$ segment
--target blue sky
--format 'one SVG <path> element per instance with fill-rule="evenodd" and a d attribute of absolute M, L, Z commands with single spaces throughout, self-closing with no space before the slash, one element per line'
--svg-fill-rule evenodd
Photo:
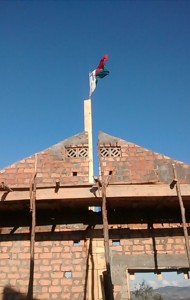
<path fill-rule="evenodd" d="M 134 290 L 138 289 L 140 283 L 141 283 L 144 281 L 150 286 L 154 289 L 155 289 L 166 286 L 175 286 L 173 287 L 179 286 L 183 287 L 190 286 L 189 281 L 190 280 L 184 279 L 183 273 L 176 274 L 178 273 L 176 272 L 162 272 L 162 280 L 158 280 L 157 275 L 152 273 L 136 273 L 135 275 L 135 279 L 133 280 L 129 280 L 130 286 L 131 291 Z"/>
<path fill-rule="evenodd" d="M 96 67 L 100 59 L 106 52 L 110 55 L 107 66 L 111 74 L 100 81 L 96 90 L 93 95 L 93 118 L 94 144 L 97 145 L 97 135 L 100 130 L 177 159 L 190 163 L 189 115 L 190 107 L 190 19 L 190 1 L 91 1 L 26 1 L 4 1 L 0 0 L 0 87 L 1 114 L 0 121 L 1 131 L 0 168 L 40 151 L 83 130 L 83 100 L 88 98 L 89 89 L 88 84 L 88 73 Z"/>
<path fill-rule="evenodd" d="M 100 59 L 107 52 L 109 56 L 107 67 L 111 74 L 100 81 L 92 99 L 93 111 L 93 128 L 94 142 L 96 146 L 98 131 L 100 130 L 185 162 L 190 163 L 190 140 L 189 136 L 190 122 L 189 114 L 190 110 L 190 1 L 142 1 L 103 1 L 99 0 L 95 1 L 47 1 L 43 0 L 35 1 L 0 1 L 0 99 L 1 107 L 0 124 L 1 130 L 0 169 L 30 155 L 40 151 L 83 130 L 83 101 L 88 98 L 89 89 L 88 84 L 88 73 L 96 67 Z"/>

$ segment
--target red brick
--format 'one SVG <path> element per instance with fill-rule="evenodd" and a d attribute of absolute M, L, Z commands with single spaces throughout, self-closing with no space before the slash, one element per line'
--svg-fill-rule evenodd
<path fill-rule="evenodd" d="M 0 258 L 3 259 L 9 259 L 10 258 L 10 254 L 8 253 L 0 253 Z"/>
<path fill-rule="evenodd" d="M 61 285 L 64 286 L 69 286 L 73 284 L 73 282 L 71 278 L 63 278 L 59 281 L 61 281 Z"/>
<path fill-rule="evenodd" d="M 63 278 L 63 272 L 51 272 L 51 277 L 54 278 Z"/>
<path fill-rule="evenodd" d="M 54 253 L 61 252 L 63 251 L 63 248 L 61 247 L 52 247 L 51 252 L 56 252 Z"/>
<path fill-rule="evenodd" d="M 41 280 L 39 280 L 40 285 L 45 286 L 49 286 L 51 284 L 51 280 L 43 279 Z"/>
<path fill-rule="evenodd" d="M 13 279 L 19 279 L 20 277 L 18 273 L 9 273 L 7 276 L 8 278 Z"/>
<path fill-rule="evenodd" d="M 2 241 L 1 244 L 1 248 L 3 246 L 12 247 L 13 243 L 14 242 L 8 241 Z"/>
<path fill-rule="evenodd" d="M 60 253 L 60 257 L 65 259 L 70 258 L 72 257 L 72 253 Z"/>
<path fill-rule="evenodd" d="M 134 244 L 133 249 L 135 251 L 143 251 L 144 250 L 144 246 L 138 245 L 135 246 Z"/>
<path fill-rule="evenodd" d="M 50 265 L 48 266 L 40 266 L 40 271 L 44 272 L 51 271 L 52 270 L 52 266 Z"/>
<path fill-rule="evenodd" d="M 65 299 L 63 300 L 69 299 L 73 299 L 71 297 L 71 293 L 63 293 L 65 294 L 61 294 L 61 299 Z"/>
<path fill-rule="evenodd" d="M 52 253 L 40 253 L 40 258 L 43 259 L 47 259 L 52 258 Z"/>
<path fill-rule="evenodd" d="M 59 264 L 54 265 L 56 264 L 52 265 L 52 270 L 55 271 L 60 271 L 61 269 L 61 265 Z"/>
<path fill-rule="evenodd" d="M 40 294 L 38 293 L 35 295 L 34 293 L 34 297 L 37 299 L 38 296 L 40 300 L 44 300 L 51 299 L 48 297 L 50 297 L 49 293 L 44 293 Z"/>
<path fill-rule="evenodd" d="M 48 292 L 49 288 L 46 286 L 42 286 L 41 290 L 43 294 Z M 41 298 L 40 297 L 40 299 L 41 299 Z"/>
<path fill-rule="evenodd" d="M 19 253 L 18 256 L 19 259 L 28 259 L 26 260 L 30 259 L 30 253 Z"/>
<path fill-rule="evenodd" d="M 51 284 L 54 286 L 59 286 L 60 284 L 60 280 L 58 279 L 52 279 Z"/>
<path fill-rule="evenodd" d="M 52 293 L 58 293 L 62 292 L 62 287 L 60 286 L 52 286 L 49 288 L 49 292 Z"/>
<path fill-rule="evenodd" d="M 81 272 L 76 272 L 75 270 L 72 274 L 73 278 L 82 278 L 83 277 L 83 273 Z"/>
<path fill-rule="evenodd" d="M 72 292 L 75 292 L 80 293 L 84 291 L 84 287 L 82 286 L 73 286 L 72 288 Z"/>

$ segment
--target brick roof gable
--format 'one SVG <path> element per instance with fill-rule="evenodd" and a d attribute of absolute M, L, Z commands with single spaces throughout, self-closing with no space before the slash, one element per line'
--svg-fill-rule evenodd
<path fill-rule="evenodd" d="M 175 164 L 178 176 L 181 183 L 190 183 L 190 165 L 184 163 L 180 161 L 175 160 L 169 157 L 159 153 L 150 150 L 135 144 L 113 136 L 107 134 L 103 132 L 99 132 L 98 145 L 102 152 L 98 155 L 101 163 L 101 168 L 104 174 L 108 175 L 111 170 L 112 172 L 111 182 L 116 182 L 143 183 L 153 182 L 151 183 L 170 183 L 173 179 L 173 169 L 172 164 Z M 112 150 L 109 153 L 109 147 Z"/>
<path fill-rule="evenodd" d="M 57 179 L 63 184 L 79 184 L 83 183 L 88 182 L 88 136 L 87 132 L 81 132 L 54 145 L 40 152 L 23 159 L 7 167 L 0 171 L 0 182 L 4 182 L 8 185 L 13 186 L 29 186 L 33 175 L 35 171 L 35 165 L 36 163 L 37 179 L 37 185 L 54 185 Z M 80 152 L 78 156 L 79 150 Z"/>

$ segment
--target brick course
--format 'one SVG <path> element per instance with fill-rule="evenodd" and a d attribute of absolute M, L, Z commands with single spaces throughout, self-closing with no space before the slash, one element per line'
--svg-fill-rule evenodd
<path fill-rule="evenodd" d="M 8 185 L 13 186 L 29 186 L 33 175 L 35 171 L 35 159 L 37 162 L 37 185 L 55 185 L 56 180 L 60 180 L 60 184 L 75 184 L 88 183 L 89 178 L 88 175 L 88 157 L 66 157 L 66 149 L 69 147 L 74 149 L 78 148 L 82 149 L 83 148 L 88 149 L 88 136 L 86 132 L 84 132 L 79 134 L 65 140 L 45 150 L 40 152 L 35 155 L 30 156 L 22 160 L 7 167 L 0 171 L 0 182 L 4 182 Z M 76 176 L 72 173 L 74 172 L 77 173 Z"/>
<path fill-rule="evenodd" d="M 43 232 L 43 226 L 41 227 L 35 243 L 34 293 L 34 299 L 38 300 L 45 299 L 84 299 L 84 292 L 86 295 L 86 300 L 91 300 L 92 292 L 89 291 L 89 282 L 92 278 L 92 273 L 96 274 L 98 284 L 93 292 L 95 299 L 102 299 L 102 293 L 99 275 L 105 271 L 104 246 L 104 242 L 102 237 L 90 238 L 82 233 L 82 229 L 85 230 L 85 226 L 81 225 L 78 234 L 74 227 L 70 224 L 70 239 L 68 235 L 68 240 L 62 240 L 66 232 L 63 225 L 57 235 L 48 240 L 51 227 L 44 226 L 47 231 Z M 166 234 L 163 236 L 155 236 L 155 232 L 146 237 L 140 232 L 144 230 L 145 224 L 138 224 L 138 238 L 136 235 L 137 226 L 130 224 L 123 225 L 129 230 L 121 232 L 120 225 L 114 224 L 115 230 L 110 224 L 110 250 L 111 260 L 115 257 L 137 257 L 141 255 L 165 255 L 167 254 L 186 255 L 185 248 L 184 237 L 175 235 L 171 236 L 171 230 L 170 225 L 165 226 L 165 230 L 170 230 L 170 236 Z M 30 259 L 29 234 L 27 240 L 22 238 L 22 234 L 20 231 L 18 238 L 16 234 L 8 235 L 8 229 L 3 229 L 0 238 L 0 300 L 6 300 L 5 293 L 7 287 L 12 287 L 12 295 L 9 290 L 10 299 L 16 300 L 19 294 L 26 295 L 29 281 Z M 113 275 L 114 293 L 116 299 L 125 299 L 122 293 L 126 292 L 126 286 Z M 123 273 L 125 280 L 127 265 L 123 263 L 122 270 L 118 269 L 119 274 Z M 113 259 L 112 269 L 114 273 L 116 266 Z M 177 222 L 174 229 L 182 226 Z M 79 244 L 73 245 L 76 240 L 81 242 Z M 23 235 L 28 230 L 23 227 Z M 113 244 L 112 239 L 118 243 L 118 245 Z M 66 272 L 71 275 L 67 279 Z M 160 224 L 156 230 L 160 230 Z M 93 236 L 93 229 L 90 234 Z"/>
<path fill-rule="evenodd" d="M 171 183 L 173 179 L 173 173 L 172 164 L 175 164 L 178 176 L 181 183 L 190 183 L 190 165 L 184 163 L 173 159 L 169 157 L 142 147 L 135 144 L 107 134 L 102 132 L 99 133 L 98 148 L 112 148 L 117 147 L 121 149 L 121 155 L 117 157 L 107 155 L 105 156 L 99 154 L 100 170 L 100 174 L 108 175 L 111 170 L 112 174 L 110 182 L 142 183 L 146 183 L 150 182 L 159 183 Z"/>
<path fill-rule="evenodd" d="M 63 217 L 62 225 L 57 223 L 53 231 L 54 224 L 43 226 L 36 226 L 35 256 L 33 290 L 35 300 L 45 299 L 98 300 L 103 300 L 102 282 L 105 269 L 104 245 L 102 225 L 98 221 L 94 229 L 87 229 L 92 226 L 90 218 L 87 225 L 70 223 L 65 226 Z M 117 224 L 118 220 L 114 224 L 110 224 L 110 257 L 115 299 L 120 300 L 127 299 L 126 286 L 126 269 L 130 269 L 128 263 L 133 260 L 134 268 L 138 267 L 137 261 L 141 259 L 140 264 L 144 258 L 154 257 L 155 268 L 159 267 L 159 262 L 156 262 L 157 257 L 162 258 L 166 257 L 175 265 L 173 256 L 182 258 L 183 263 L 186 258 L 186 253 L 182 227 L 180 222 L 170 223 L 162 222 L 154 224 L 140 223 L 128 223 L 122 220 L 121 224 Z M 111 182 L 117 183 L 121 182 L 132 183 L 169 183 L 173 180 L 172 163 L 176 164 L 178 176 L 181 183 L 190 183 L 190 166 L 129 142 L 101 133 L 99 137 L 99 147 L 106 147 L 106 156 L 100 156 L 100 165 L 104 175 L 109 175 L 112 170 Z M 60 180 L 61 184 L 70 185 L 88 183 L 88 157 L 74 157 L 67 157 L 66 152 L 68 147 L 74 154 L 77 147 L 81 149 L 89 147 L 87 133 L 83 132 L 47 149 L 20 161 L 0 171 L 0 180 L 13 187 L 22 186 L 29 187 L 34 171 L 36 156 L 37 158 L 37 185 L 55 186 L 56 180 Z M 2 228 L 0 238 L 0 300 L 13 300 L 26 299 L 30 275 L 30 229 L 20 220 L 20 228 Z M 113 156 L 109 156 L 108 149 L 117 147 L 116 152 L 112 152 Z M 77 206 L 69 214 L 77 214 Z M 118 153 L 121 149 L 120 155 L 115 157 L 113 153 Z M 44 215 L 40 215 L 39 220 Z M 133 218 L 135 213 L 133 209 Z"/>
<path fill-rule="evenodd" d="M 87 257 L 86 246 L 82 240 L 81 241 L 80 246 L 73 246 L 74 240 L 67 241 L 57 240 L 47 241 L 35 241 L 35 257 L 34 280 L 33 287 L 34 285 L 34 298 L 39 299 L 65 299 L 65 291 L 68 299 L 82 299 L 84 292 L 86 268 L 86 261 Z M 10 299 L 16 300 L 18 296 L 18 293 L 25 295 L 27 294 L 29 280 L 30 262 L 30 255 L 29 240 L 15 240 L 18 238 L 13 235 L 13 241 L 7 240 L 11 238 L 6 235 L 7 230 L 2 230 L 0 245 L 0 249 L 7 252 L 0 252 L 0 299 L 5 300 L 5 288 L 9 286 L 12 286 L 16 292 L 12 294 Z M 71 278 L 65 278 L 65 271 L 71 271 L 72 273 Z M 80 258 L 80 262 L 75 260 L 76 255 Z M 46 233 L 42 233 L 45 239 Z M 60 237 L 64 234 L 61 231 Z M 78 239 L 80 240 L 81 236 L 79 235 Z M 67 246 L 64 245 L 66 241 Z"/>

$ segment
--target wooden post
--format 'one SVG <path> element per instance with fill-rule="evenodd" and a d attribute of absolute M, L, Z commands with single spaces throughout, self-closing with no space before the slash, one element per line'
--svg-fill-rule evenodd
<path fill-rule="evenodd" d="M 129 280 L 129 276 L 128 269 L 126 269 L 126 276 L 127 284 L 126 282 L 127 286 L 127 300 L 130 300 L 131 299 L 130 294 L 130 289 Z"/>
<path fill-rule="evenodd" d="M 100 190 L 101 188 L 102 194 L 102 213 L 103 225 L 104 245 L 105 258 L 106 266 L 106 275 L 104 278 L 106 281 L 106 285 L 104 281 L 105 294 L 106 300 L 114 300 L 114 294 L 112 281 L 111 266 L 110 260 L 109 241 L 109 230 L 107 214 L 107 204 L 106 193 L 106 189 L 109 183 L 109 181 L 111 177 L 111 173 L 105 178 L 103 171 L 103 168 L 101 158 L 100 147 L 98 147 L 98 153 L 100 165 L 101 177 L 101 181 L 100 178 L 96 178 L 96 182 L 98 183 L 99 189 Z"/>
<path fill-rule="evenodd" d="M 35 248 L 34 246 L 35 242 L 35 234 L 36 218 L 36 173 L 35 175 L 33 185 L 32 202 L 32 218 L 31 235 L 31 259 L 34 260 Z"/>
<path fill-rule="evenodd" d="M 187 256 L 188 260 L 189 267 L 190 269 L 190 251 L 189 238 L 186 224 L 185 209 L 182 198 L 181 193 L 180 185 L 177 177 L 177 173 L 176 171 L 175 164 L 172 164 L 173 168 L 174 180 L 173 180 L 175 187 L 176 185 L 176 190 L 179 202 L 181 213 L 183 227 L 185 242 Z"/>
<path fill-rule="evenodd" d="M 113 292 L 113 288 L 111 272 L 110 258 L 109 247 L 109 231 L 107 215 L 106 196 L 106 188 L 107 184 L 103 181 L 102 182 L 102 209 L 103 227 L 104 243 L 105 255 L 106 267 L 107 275 L 106 273 L 107 289 L 106 294 L 108 298 L 108 300 L 114 300 Z"/>
<path fill-rule="evenodd" d="M 36 217 L 36 186 L 37 166 L 37 154 L 35 154 L 35 168 L 34 175 L 31 182 L 30 191 L 30 212 L 32 213 L 31 220 L 31 231 L 30 250 L 30 270 L 29 281 L 27 298 L 28 300 L 32 300 L 33 298 L 33 288 L 34 274 L 34 270 L 35 250 L 35 237 Z"/>

